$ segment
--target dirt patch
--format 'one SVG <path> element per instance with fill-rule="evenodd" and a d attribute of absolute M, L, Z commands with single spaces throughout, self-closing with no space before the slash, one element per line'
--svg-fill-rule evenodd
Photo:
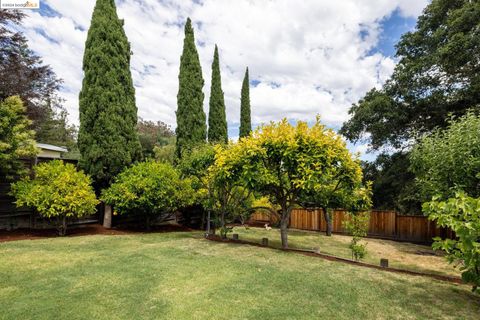
<path fill-rule="evenodd" d="M 68 229 L 66 237 L 71 237 L 89 235 L 121 235 L 141 233 L 150 233 L 173 232 L 181 232 L 192 231 L 192 229 L 177 225 L 165 225 L 152 227 L 150 231 L 146 231 L 138 228 L 117 228 L 107 229 L 98 224 L 94 224 L 86 226 Z M 9 231 L 5 230 L 0 230 L 0 242 L 23 240 L 30 240 L 48 238 L 58 237 L 56 229 L 17 229 Z"/>

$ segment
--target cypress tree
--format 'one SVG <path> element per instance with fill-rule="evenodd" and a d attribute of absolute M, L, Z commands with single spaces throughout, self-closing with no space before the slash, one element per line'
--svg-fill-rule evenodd
<path fill-rule="evenodd" d="M 249 72 L 247 66 L 244 78 L 241 91 L 241 105 L 240 124 L 240 128 L 239 137 L 241 138 L 249 135 L 252 132 L 251 121 L 250 100 L 249 95 Z"/>
<path fill-rule="evenodd" d="M 212 76 L 209 106 L 208 129 L 208 141 L 214 143 L 227 143 L 228 139 L 226 115 L 224 98 L 224 94 L 222 90 L 218 50 L 217 46 L 215 45 L 214 57 L 212 65 Z"/>
<path fill-rule="evenodd" d="M 204 82 L 199 58 L 195 44 L 194 31 L 192 27 L 190 18 L 188 18 L 185 25 L 185 35 L 182 56 L 181 55 L 179 78 L 179 90 L 177 96 L 177 109 L 176 116 L 177 120 L 176 137 L 176 145 L 175 156 L 177 160 L 181 158 L 183 153 L 196 145 L 206 142 L 206 117 L 203 106 L 204 95 L 202 91 Z"/>
<path fill-rule="evenodd" d="M 136 130 L 137 118 L 137 108 L 135 102 L 135 92 L 130 70 L 130 45 L 123 29 L 123 21 L 118 18 L 114 0 L 97 0 L 93 13 L 85 47 L 83 63 L 84 78 L 80 95 L 80 125 L 78 139 L 78 145 L 81 153 L 80 166 L 93 177 L 97 191 L 101 188 L 108 186 L 114 177 L 126 167 L 135 161 L 141 159 L 141 148 Z"/>

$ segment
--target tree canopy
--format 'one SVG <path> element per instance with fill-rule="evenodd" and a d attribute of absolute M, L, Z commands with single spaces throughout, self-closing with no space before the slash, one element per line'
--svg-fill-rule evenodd
<path fill-rule="evenodd" d="M 456 192 L 461 190 L 471 197 L 480 197 L 480 116 L 473 113 L 469 113 L 461 118 L 451 118 L 449 121 L 449 128 L 442 130 L 437 130 L 422 139 L 414 148 L 411 154 L 412 169 L 415 174 L 418 186 L 424 201 L 429 201 L 433 196 L 437 195 L 443 199 L 454 196 Z"/>
<path fill-rule="evenodd" d="M 176 116 L 177 120 L 176 135 L 177 138 L 175 155 L 177 159 L 181 159 L 184 152 L 189 150 L 199 144 L 205 143 L 207 134 L 206 121 L 206 116 L 203 107 L 204 94 L 202 90 L 204 85 L 204 81 L 198 53 L 195 45 L 194 30 L 192 26 L 190 18 L 188 18 L 185 25 L 185 35 L 183 49 L 180 62 L 179 83 L 179 90 L 177 96 L 177 107 Z"/>
<path fill-rule="evenodd" d="M 302 204 L 306 194 L 319 193 L 318 199 L 325 199 L 325 204 L 332 199 L 337 200 L 336 205 L 348 204 L 353 196 L 351 186 L 360 186 L 362 179 L 362 173 L 359 160 L 353 158 L 341 137 L 331 130 L 325 128 L 318 120 L 311 128 L 304 122 L 299 121 L 295 127 L 290 124 L 285 120 L 259 128 L 250 135 L 217 155 L 215 161 L 217 166 L 222 167 L 226 178 L 241 181 L 245 187 L 269 198 L 272 203 L 281 207 L 281 217 L 280 222 L 283 247 L 288 247 L 287 230 L 291 212 L 293 208 Z"/>
<path fill-rule="evenodd" d="M 24 165 L 21 159 L 34 157 L 38 152 L 34 139 L 34 132 L 28 128 L 32 122 L 27 118 L 25 108 L 19 96 L 10 97 L 0 102 L 0 177 L 7 179 L 24 172 Z"/>
<path fill-rule="evenodd" d="M 399 60 L 391 77 L 381 89 L 373 89 L 362 99 L 350 109 L 351 119 L 344 124 L 340 132 L 350 140 L 355 141 L 367 137 L 372 148 L 378 149 L 388 145 L 398 148 L 410 143 L 418 133 L 430 132 L 437 127 L 444 127 L 448 125 L 449 114 L 462 115 L 470 108 L 479 107 L 480 95 L 480 35 L 477 31 L 480 27 L 480 2 L 464 0 L 433 0 L 419 17 L 414 31 L 404 34 L 396 47 L 396 56 Z"/>
<path fill-rule="evenodd" d="M 240 118 L 240 122 L 239 137 L 245 137 L 249 135 L 252 131 L 251 120 L 251 109 L 250 105 L 249 86 L 249 72 L 247 66 L 245 74 L 242 85 L 241 94 L 241 103 Z"/>
<path fill-rule="evenodd" d="M 228 139 L 227 124 L 225 106 L 224 95 L 221 84 L 221 79 L 218 49 L 215 44 L 214 58 L 212 64 L 212 76 L 209 106 L 208 129 L 208 141 L 211 143 L 227 143 Z"/>
<path fill-rule="evenodd" d="M 149 228 L 152 222 L 159 219 L 163 219 L 169 216 L 176 210 L 185 206 L 191 205 L 195 201 L 195 196 L 190 179 L 181 179 L 179 171 L 170 164 L 151 161 L 145 161 L 137 164 L 125 170 L 117 176 L 114 183 L 102 193 L 102 199 L 108 204 L 114 206 L 115 212 L 122 215 L 129 214 L 139 217 L 144 221 L 146 227 Z"/>
<path fill-rule="evenodd" d="M 93 13 L 90 28 L 88 32 L 85 48 L 83 64 L 84 77 L 80 97 L 80 126 L 78 140 L 78 144 L 81 155 L 80 166 L 93 177 L 97 189 L 109 185 L 115 175 L 119 173 L 126 167 L 142 158 L 141 147 L 136 129 L 137 121 L 137 108 L 135 102 L 135 91 L 130 70 L 130 45 L 123 29 L 123 21 L 118 18 L 114 0 L 97 0 Z"/>

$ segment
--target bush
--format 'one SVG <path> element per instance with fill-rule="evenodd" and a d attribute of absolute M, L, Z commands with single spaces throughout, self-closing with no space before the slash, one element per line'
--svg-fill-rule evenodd
<path fill-rule="evenodd" d="M 352 252 L 352 259 L 358 261 L 363 258 L 364 258 L 367 253 L 366 247 L 366 243 L 360 243 L 361 239 L 367 236 L 369 225 L 369 219 L 370 217 L 368 212 L 360 212 L 356 213 L 349 213 L 349 220 L 344 221 L 343 225 L 346 230 L 352 237 L 351 242 L 349 246 Z"/>
<path fill-rule="evenodd" d="M 32 122 L 27 117 L 25 108 L 22 101 L 17 95 L 6 99 L 0 102 L 0 177 L 4 177 L 11 180 L 15 175 L 21 175 L 27 172 L 21 159 L 24 158 L 32 158 L 36 156 L 38 151 L 35 146 L 34 135 L 34 131 L 30 130 Z"/>
<path fill-rule="evenodd" d="M 172 165 L 153 161 L 147 161 L 135 165 L 125 170 L 117 176 L 114 183 L 102 193 L 102 199 L 108 204 L 114 207 L 115 213 L 123 215 L 130 214 L 137 216 L 143 220 L 146 228 L 149 229 L 153 219 L 164 218 L 168 217 L 171 213 L 180 208 L 193 204 L 195 199 L 195 195 L 190 179 L 181 179 L 180 174 Z"/>
<path fill-rule="evenodd" d="M 56 160 L 49 162 L 40 164 L 34 168 L 36 176 L 32 179 L 28 177 L 13 184 L 11 193 L 16 197 L 16 204 L 18 207 L 25 206 L 35 208 L 41 216 L 48 218 L 57 218 L 57 224 L 59 235 L 65 235 L 67 227 L 67 218 L 72 217 L 80 217 L 92 214 L 95 212 L 98 202 L 91 184 L 91 179 L 81 171 L 77 171 L 74 165 L 66 163 L 60 160 Z"/>
<path fill-rule="evenodd" d="M 438 197 L 434 197 L 433 201 L 423 204 L 423 212 L 427 214 L 430 220 L 436 220 L 439 226 L 452 228 L 458 238 L 454 240 L 450 239 L 443 240 L 440 238 L 434 238 L 433 248 L 444 250 L 447 254 L 447 258 L 450 263 L 456 263 L 462 272 L 462 278 L 465 282 L 473 284 L 473 291 L 480 292 L 480 198 L 473 198 L 468 196 L 462 192 L 457 192 L 454 197 L 444 201 L 440 201 Z"/>

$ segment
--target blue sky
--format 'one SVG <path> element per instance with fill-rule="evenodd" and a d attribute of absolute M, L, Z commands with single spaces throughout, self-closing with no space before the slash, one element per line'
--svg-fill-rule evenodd
<path fill-rule="evenodd" d="M 348 108 L 373 87 L 380 87 L 391 74 L 396 63 L 394 46 L 402 34 L 413 29 L 418 16 L 429 0 L 356 0 L 259 1 L 238 0 L 234 2 L 214 0 L 190 1 L 154 0 L 116 0 L 118 14 L 125 22 L 125 30 L 131 44 L 133 53 L 131 64 L 132 75 L 136 88 L 136 97 L 139 116 L 149 120 L 161 120 L 175 128 L 176 95 L 178 88 L 178 69 L 183 40 L 183 22 L 190 16 L 194 24 L 197 44 L 205 81 L 205 95 L 204 108 L 207 115 L 214 44 L 219 45 L 223 89 L 225 96 L 230 137 L 234 139 L 238 136 L 240 92 L 245 67 L 249 66 L 251 83 L 252 123 L 257 124 L 283 119 L 313 121 L 318 113 L 327 126 L 338 129 L 348 117 Z M 85 40 L 95 0 L 42 0 L 40 10 L 32 10 L 23 27 L 31 46 L 55 71 L 64 81 L 62 92 L 71 122 L 78 124 L 78 96 L 83 76 L 81 66 Z M 350 146 L 352 151 L 366 151 L 366 145 Z M 363 159 L 370 159 L 375 155 L 363 155 Z"/>

